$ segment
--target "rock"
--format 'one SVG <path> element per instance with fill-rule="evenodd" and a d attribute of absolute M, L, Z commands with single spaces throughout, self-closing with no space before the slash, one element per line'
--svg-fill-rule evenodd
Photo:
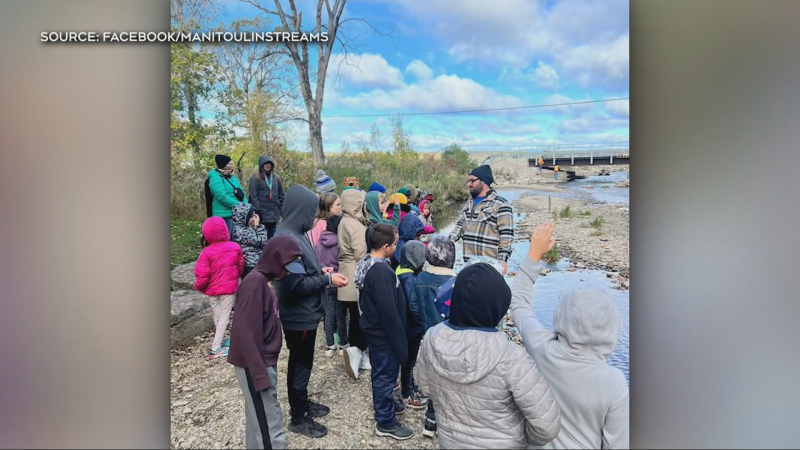
<path fill-rule="evenodd" d="M 175 402 L 174 402 L 172 406 L 175 408 L 188 405 L 189 402 L 185 400 L 180 400 Z"/>
<path fill-rule="evenodd" d="M 192 413 L 192 409 L 187 407 L 188 408 L 184 408 L 182 412 L 185 415 L 190 415 Z"/>
<path fill-rule="evenodd" d="M 586 269 L 587 267 L 584 263 L 580 262 L 579 262 L 574 266 L 578 269 Z"/>
<path fill-rule="evenodd" d="M 197 336 L 214 327 L 212 314 L 208 300 L 206 296 L 195 291 L 180 290 L 171 292 L 171 327 L 170 331 L 171 347 L 183 346 L 189 344 Z"/>
<path fill-rule="evenodd" d="M 184 290 L 194 290 L 195 276 L 194 272 L 195 262 L 186 264 L 175 267 L 171 272 L 172 288 L 173 291 Z"/>
<path fill-rule="evenodd" d="M 629 179 L 627 179 L 617 184 L 616 187 L 627 188 L 629 187 Z"/>
<path fill-rule="evenodd" d="M 541 277 L 542 276 L 545 276 L 551 272 L 551 270 L 547 268 L 543 268 L 540 272 Z"/>

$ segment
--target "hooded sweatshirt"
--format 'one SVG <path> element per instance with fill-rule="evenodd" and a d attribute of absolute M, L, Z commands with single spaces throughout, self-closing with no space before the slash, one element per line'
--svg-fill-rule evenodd
<path fill-rule="evenodd" d="M 410 241 L 416 240 L 418 234 L 421 234 L 425 230 L 424 226 L 417 216 L 412 214 L 408 214 L 402 219 L 398 228 L 398 233 L 399 239 L 394 256 L 394 260 L 399 264 L 402 254 L 402 250 L 405 244 Z"/>
<path fill-rule="evenodd" d="M 331 276 L 322 274 L 314 249 L 305 234 L 311 227 L 318 208 L 318 197 L 306 187 L 295 183 L 289 189 L 286 195 L 286 202 L 281 223 L 275 235 L 287 235 L 293 238 L 302 251 L 301 261 L 306 271 L 305 275 L 297 274 L 290 274 L 274 283 L 279 301 L 281 321 L 284 329 L 300 331 L 315 330 L 323 314 L 322 307 L 322 297 L 325 288 L 331 285 Z"/>
<path fill-rule="evenodd" d="M 231 240 L 239 244 L 244 254 L 245 267 L 255 267 L 268 240 L 268 234 L 265 226 L 261 224 L 254 229 L 247 225 L 247 218 L 251 205 L 244 203 L 240 203 L 232 209 L 233 231 Z"/>
<path fill-rule="evenodd" d="M 315 252 L 319 263 L 321 267 L 331 267 L 338 272 L 339 268 L 339 262 L 338 258 L 339 248 L 339 243 L 338 234 L 326 230 L 323 231 L 317 244 L 315 247 Z"/>
<path fill-rule="evenodd" d="M 437 431 L 441 448 L 524 448 L 527 443 L 526 435 L 541 444 L 551 441 L 560 431 L 560 411 L 552 392 L 533 359 L 520 347 L 507 339 L 504 333 L 493 328 L 510 303 L 510 293 L 504 279 L 494 269 L 483 264 L 463 268 L 456 281 L 451 315 L 460 325 L 444 322 L 428 330 L 423 340 L 417 366 L 420 387 L 429 394 L 436 407 Z"/>
<path fill-rule="evenodd" d="M 426 232 L 420 237 L 420 241 L 427 245 L 432 240 L 433 234 L 435 231 L 433 224 L 433 217 L 432 213 L 427 216 L 423 213 L 425 205 L 430 205 L 430 202 L 427 200 L 423 200 L 420 204 L 419 208 L 420 212 L 418 216 L 421 221 L 426 228 Z"/>
<path fill-rule="evenodd" d="M 259 157 L 258 172 L 251 177 L 249 184 L 249 188 L 250 200 L 260 217 L 261 223 L 275 223 L 279 221 L 281 217 L 285 198 L 283 186 L 279 176 L 275 173 L 276 163 L 270 156 L 263 155 Z M 263 167 L 267 162 L 272 163 L 273 168 L 272 172 L 268 175 L 264 172 Z"/>
<path fill-rule="evenodd" d="M 265 248 L 253 271 L 242 281 L 237 292 L 236 306 L 231 331 L 231 342 L 227 359 L 230 364 L 250 370 L 256 391 L 262 391 L 273 386 L 266 368 L 276 366 L 282 345 L 282 329 L 278 311 L 278 303 L 272 287 L 267 283 L 283 273 L 283 265 L 302 256 L 302 251 L 295 241 L 288 236 L 275 236 Z"/>
<path fill-rule="evenodd" d="M 394 206 L 394 212 L 396 213 L 391 220 L 385 220 L 383 217 L 383 213 L 380 209 L 380 193 L 376 191 L 371 191 L 366 194 L 365 202 L 369 220 L 373 224 L 388 224 L 397 227 L 400 221 L 400 204 Z"/>
<path fill-rule="evenodd" d="M 360 291 L 358 302 L 361 315 L 359 319 L 359 325 L 365 337 L 369 347 L 382 352 L 393 354 L 401 365 L 406 363 L 408 356 L 408 346 L 406 330 L 407 324 L 407 304 L 402 288 L 397 277 L 386 260 L 367 256 L 359 263 L 355 277 L 355 285 Z"/>
<path fill-rule="evenodd" d="M 414 293 L 417 276 L 426 261 L 425 254 L 425 247 L 420 241 L 410 241 L 404 246 L 399 266 L 396 269 L 395 273 L 399 280 L 407 302 L 407 335 L 410 340 L 420 339 L 424 334 L 426 330 L 419 302 L 416 301 Z"/>
<path fill-rule="evenodd" d="M 339 272 L 350 280 L 354 279 L 355 274 L 358 263 L 368 252 L 366 240 L 366 226 L 367 220 L 363 213 L 365 193 L 357 188 L 343 191 L 341 198 L 342 218 L 338 228 L 339 248 Z M 352 282 L 336 291 L 338 301 L 356 302 L 358 298 L 357 290 Z"/>
<path fill-rule="evenodd" d="M 527 258 L 522 264 L 513 284 L 511 308 L 512 317 L 521 334 L 527 352 L 536 362 L 539 369 L 548 381 L 562 411 L 562 430 L 555 439 L 543 448 L 629 448 L 629 390 L 623 373 L 605 362 L 616 346 L 621 323 L 615 306 L 607 295 L 592 289 L 576 289 L 562 294 L 553 315 L 553 331 L 543 327 L 535 317 L 531 297 L 532 287 L 542 268 L 537 262 Z"/>
<path fill-rule="evenodd" d="M 244 269 L 244 256 L 241 248 L 237 243 L 230 241 L 227 225 L 221 217 L 213 216 L 204 221 L 202 228 L 202 235 L 209 244 L 201 252 L 195 266 L 195 290 L 202 291 L 205 295 L 216 296 L 234 294 L 237 290 L 239 278 L 242 274 Z"/>

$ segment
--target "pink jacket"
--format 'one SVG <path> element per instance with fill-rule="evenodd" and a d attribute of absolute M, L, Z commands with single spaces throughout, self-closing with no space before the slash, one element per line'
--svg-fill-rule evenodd
<path fill-rule="evenodd" d="M 243 273 L 244 267 L 243 251 L 237 243 L 230 241 L 228 229 L 224 220 L 220 217 L 213 216 L 207 219 L 202 226 L 202 233 L 209 245 L 201 251 L 195 267 L 195 274 L 196 280 L 194 288 L 210 296 L 236 294 L 239 279 Z"/>
<path fill-rule="evenodd" d="M 320 219 L 315 219 L 315 225 L 306 233 L 311 243 L 312 247 L 316 247 L 320 240 L 321 235 L 326 231 L 327 225 L 327 221 Z"/>

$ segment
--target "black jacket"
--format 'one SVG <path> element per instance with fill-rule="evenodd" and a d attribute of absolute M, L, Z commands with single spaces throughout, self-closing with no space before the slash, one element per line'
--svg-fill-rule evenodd
<path fill-rule="evenodd" d="M 259 159 L 259 165 L 258 172 L 251 177 L 249 184 L 249 198 L 251 203 L 259 216 L 262 223 L 275 223 L 279 221 L 282 215 L 282 211 L 285 197 L 282 182 L 280 178 L 275 172 L 275 162 L 270 156 L 262 155 Z M 263 171 L 263 165 L 269 162 L 273 164 L 273 170 L 271 175 L 272 183 L 272 188 L 271 190 L 265 180 L 266 176 Z"/>
<path fill-rule="evenodd" d="M 288 191 L 286 197 L 286 206 L 281 224 L 277 229 L 276 235 L 288 235 L 296 241 L 303 253 L 301 259 L 306 271 L 305 275 L 291 274 L 273 282 L 279 301 L 280 318 L 284 329 L 298 331 L 315 330 L 323 315 L 322 298 L 325 288 L 330 285 L 331 279 L 330 275 L 322 275 L 314 250 L 305 233 L 312 228 L 319 202 L 318 196 L 302 185 L 294 184 Z"/>
<path fill-rule="evenodd" d="M 365 336 L 369 346 L 381 351 L 395 355 L 400 363 L 404 364 L 408 357 L 408 350 L 406 329 L 407 325 L 407 306 L 405 296 L 398 279 L 388 263 L 378 263 L 371 267 L 364 278 L 364 285 L 359 297 L 359 303 L 362 313 L 359 324 Z"/>

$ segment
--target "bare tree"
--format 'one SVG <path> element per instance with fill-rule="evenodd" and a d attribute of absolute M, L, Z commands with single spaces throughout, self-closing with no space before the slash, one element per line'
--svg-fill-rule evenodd
<path fill-rule="evenodd" d="M 317 41 L 316 85 L 315 92 L 312 92 L 312 83 L 308 42 L 284 42 L 284 48 L 270 53 L 282 54 L 291 58 L 298 73 L 301 93 L 308 115 L 309 139 L 315 165 L 323 165 L 325 161 L 322 138 L 322 123 L 321 116 L 327 70 L 334 46 L 337 42 L 341 45 L 346 60 L 348 49 L 354 48 L 341 31 L 340 27 L 349 21 L 362 21 L 382 35 L 391 35 L 391 33 L 383 33 L 376 29 L 364 19 L 356 18 L 341 20 L 346 0 L 335 0 L 332 7 L 329 0 L 317 0 L 315 15 L 315 33 L 327 32 L 328 38 L 327 42 Z M 298 11 L 294 0 L 288 0 L 290 12 L 285 12 L 280 0 L 274 0 L 275 10 L 261 4 L 262 0 L 241 0 L 266 13 L 280 18 L 283 30 L 294 32 L 301 32 L 302 20 L 302 11 Z M 323 15 L 327 20 L 323 22 Z"/>

